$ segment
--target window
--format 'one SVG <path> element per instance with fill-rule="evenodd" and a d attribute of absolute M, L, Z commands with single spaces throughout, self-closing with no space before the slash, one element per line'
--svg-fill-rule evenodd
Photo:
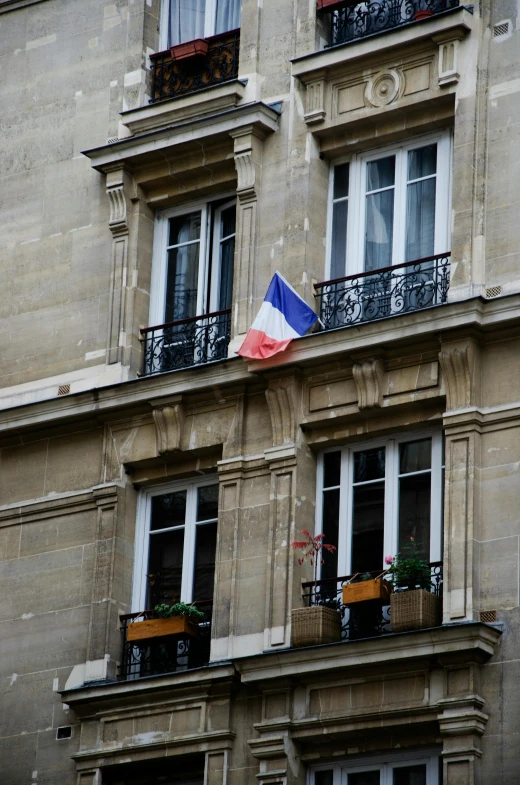
<path fill-rule="evenodd" d="M 185 42 L 207 37 L 239 28 L 240 24 L 241 0 L 163 0 L 161 32 L 161 50 Z"/>
<path fill-rule="evenodd" d="M 329 451 L 320 455 L 318 463 L 318 480 L 317 529 L 325 534 L 325 541 L 337 545 L 337 554 L 327 554 L 321 577 L 326 578 L 384 569 L 385 555 L 394 555 L 413 537 L 420 549 L 420 557 L 433 562 L 442 561 L 442 438 L 440 433 L 401 437 L 382 442 L 376 442 Z"/>
<path fill-rule="evenodd" d="M 394 760 L 385 760 L 381 758 L 373 758 L 367 761 L 348 764 L 341 764 L 327 767 L 321 766 L 310 773 L 310 785 L 438 785 L 439 781 L 438 755 L 419 756 L 406 755 Z"/>
<path fill-rule="evenodd" d="M 150 324 L 161 324 L 191 318 L 203 314 L 231 308 L 236 221 L 236 204 L 234 200 L 222 199 L 208 203 L 197 203 L 187 208 L 165 211 L 158 216 L 155 237 Z"/>
<path fill-rule="evenodd" d="M 218 482 L 206 479 L 180 486 L 176 485 L 151 490 L 142 494 L 139 500 L 133 599 L 133 611 L 152 609 L 159 603 L 179 601 L 201 603 L 207 607 L 212 602 L 215 564 L 218 508 Z"/>
<path fill-rule="evenodd" d="M 449 250 L 450 178 L 451 142 L 449 133 L 445 132 L 396 147 L 388 148 L 364 155 L 357 155 L 333 165 L 330 188 L 328 274 L 330 280 L 357 273 L 373 271 L 445 253 Z"/>

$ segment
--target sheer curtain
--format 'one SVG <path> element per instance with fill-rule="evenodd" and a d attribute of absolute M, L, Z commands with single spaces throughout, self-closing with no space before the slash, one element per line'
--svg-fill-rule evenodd
<path fill-rule="evenodd" d="M 235 29 L 240 27 L 240 22 L 241 0 L 217 0 L 215 32 L 216 34 Z"/>
<path fill-rule="evenodd" d="M 365 271 L 371 271 L 392 265 L 394 205 L 395 175 L 395 155 L 367 163 L 366 200 L 365 259 Z"/>
<path fill-rule="evenodd" d="M 170 0 L 170 19 L 169 30 L 170 38 L 169 45 L 172 46 L 181 43 L 199 38 L 204 38 L 205 30 L 205 10 L 206 0 Z"/>

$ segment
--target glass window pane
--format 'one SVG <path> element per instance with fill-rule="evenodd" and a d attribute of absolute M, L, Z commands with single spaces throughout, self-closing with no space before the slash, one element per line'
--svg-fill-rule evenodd
<path fill-rule="evenodd" d="M 324 541 L 328 544 L 338 547 L 339 517 L 339 512 L 340 490 L 338 489 L 323 492 L 323 511 L 322 532 L 325 536 Z M 321 567 L 321 578 L 333 578 L 337 576 L 337 549 L 333 554 L 324 550 L 323 555 L 324 563 Z"/>
<path fill-rule="evenodd" d="M 393 186 L 395 182 L 395 156 L 391 156 L 367 163 L 367 185 L 366 190 L 367 192 Z"/>
<path fill-rule="evenodd" d="M 182 525 L 185 523 L 186 505 L 186 490 L 175 492 L 158 496 L 153 496 L 151 500 L 151 531 Z"/>
<path fill-rule="evenodd" d="M 333 785 L 333 773 L 332 769 L 327 771 L 320 771 L 315 773 L 315 785 Z"/>
<path fill-rule="evenodd" d="M 197 304 L 198 271 L 199 261 L 199 242 L 189 245 L 170 250 L 168 254 L 168 264 L 166 290 L 165 317 L 165 322 L 175 321 L 196 316 Z"/>
<path fill-rule="evenodd" d="M 426 764 L 422 764 L 420 765 L 410 766 L 394 768 L 393 773 L 393 785 L 426 785 L 427 781 L 426 776 Z"/>
<path fill-rule="evenodd" d="M 393 232 L 394 197 L 394 189 L 366 196 L 365 259 L 365 272 L 386 267 L 392 266 Z"/>
<path fill-rule="evenodd" d="M 380 785 L 380 774 L 379 770 L 367 772 L 355 773 L 348 774 L 348 785 Z"/>
<path fill-rule="evenodd" d="M 348 196 L 349 180 L 349 163 L 334 166 L 333 198 L 336 199 Z"/>
<path fill-rule="evenodd" d="M 330 280 L 344 276 L 346 268 L 346 251 L 347 229 L 348 207 L 348 201 L 344 201 L 333 204 L 331 254 L 331 259 Z"/>
<path fill-rule="evenodd" d="M 170 46 L 204 37 L 205 13 L 205 8 L 206 0 L 170 0 Z"/>
<path fill-rule="evenodd" d="M 232 205 L 221 212 L 221 220 L 220 237 L 224 238 L 234 234 L 236 230 L 236 205 Z"/>
<path fill-rule="evenodd" d="M 220 244 L 220 284 L 218 304 L 218 310 L 223 310 L 231 308 L 232 302 L 233 276 L 234 268 L 235 236 L 233 235 Z"/>
<path fill-rule="evenodd" d="M 196 526 L 196 542 L 195 565 L 193 595 L 193 601 L 208 600 L 212 601 L 214 590 L 214 578 L 216 553 L 217 523 Z M 200 610 L 204 610 L 203 606 Z"/>
<path fill-rule="evenodd" d="M 216 34 L 233 30 L 240 27 L 240 22 L 241 0 L 217 0 L 215 35 Z M 203 0 L 199 0 L 199 2 L 203 2 Z"/>
<path fill-rule="evenodd" d="M 405 261 L 412 261 L 434 255 L 436 183 L 436 178 L 432 178 L 407 185 L 407 204 Z"/>
<path fill-rule="evenodd" d="M 323 483 L 325 488 L 339 486 L 340 482 L 341 466 L 341 451 L 334 451 L 336 452 L 324 453 L 324 481 Z"/>
<path fill-rule="evenodd" d="M 147 604 L 149 609 L 153 609 L 156 605 L 164 602 L 171 603 L 180 601 L 181 591 L 184 536 L 184 528 L 150 536 L 150 544 L 148 568 L 148 593 Z"/>
<path fill-rule="evenodd" d="M 218 484 L 207 486 L 205 486 L 198 489 L 197 516 L 197 521 L 202 521 L 216 519 L 218 516 L 218 498 L 219 488 Z"/>
<path fill-rule="evenodd" d="M 169 246 L 182 244 L 200 239 L 201 225 L 201 213 L 199 211 L 189 214 L 176 217 L 169 219 Z"/>
<path fill-rule="evenodd" d="M 430 514 L 431 492 L 431 472 L 423 474 L 401 477 L 399 481 L 399 550 L 409 543 L 412 536 L 416 545 L 419 558 L 429 561 L 430 547 Z"/>
<path fill-rule="evenodd" d="M 411 180 L 432 175 L 436 173 L 437 154 L 437 144 L 432 144 L 408 152 L 408 180 Z"/>
<path fill-rule="evenodd" d="M 367 485 L 354 487 L 352 537 L 352 560 L 351 573 L 375 571 L 382 568 L 383 560 L 384 532 L 384 504 L 385 486 L 384 481 Z"/>
<path fill-rule="evenodd" d="M 385 447 L 377 448 L 354 453 L 354 482 L 362 482 L 384 478 L 385 474 Z"/>
<path fill-rule="evenodd" d="M 400 453 L 400 461 L 399 474 L 426 470 L 431 468 L 431 438 L 424 439 L 405 443 L 400 445 L 399 449 Z"/>

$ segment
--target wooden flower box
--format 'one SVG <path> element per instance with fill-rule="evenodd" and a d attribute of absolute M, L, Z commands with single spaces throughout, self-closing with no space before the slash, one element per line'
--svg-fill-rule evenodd
<path fill-rule="evenodd" d="M 126 631 L 127 641 L 140 641 L 160 637 L 171 636 L 175 635 L 181 637 L 196 637 L 198 634 L 198 625 L 185 616 L 174 616 L 176 617 L 151 619 L 129 623 Z"/>
<path fill-rule="evenodd" d="M 380 600 L 387 604 L 389 603 L 390 594 L 392 590 L 392 585 L 387 581 L 379 577 L 373 579 L 352 583 L 343 584 L 342 591 L 343 604 L 347 605 L 372 600 Z"/>
<path fill-rule="evenodd" d="M 331 12 L 345 6 L 346 4 L 345 0 L 317 0 L 317 11 Z"/>
<path fill-rule="evenodd" d="M 170 53 L 173 60 L 177 61 L 186 60 L 197 57 L 205 57 L 208 52 L 208 42 L 204 39 L 197 39 L 192 41 L 176 45 L 170 48 Z"/>

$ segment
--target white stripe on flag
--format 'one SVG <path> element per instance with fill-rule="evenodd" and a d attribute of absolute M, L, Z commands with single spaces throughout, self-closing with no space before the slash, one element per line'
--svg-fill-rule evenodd
<path fill-rule="evenodd" d="M 266 334 L 269 338 L 280 341 L 301 337 L 287 322 L 282 312 L 276 308 L 269 302 L 264 301 L 250 329 L 257 330 Z"/>

